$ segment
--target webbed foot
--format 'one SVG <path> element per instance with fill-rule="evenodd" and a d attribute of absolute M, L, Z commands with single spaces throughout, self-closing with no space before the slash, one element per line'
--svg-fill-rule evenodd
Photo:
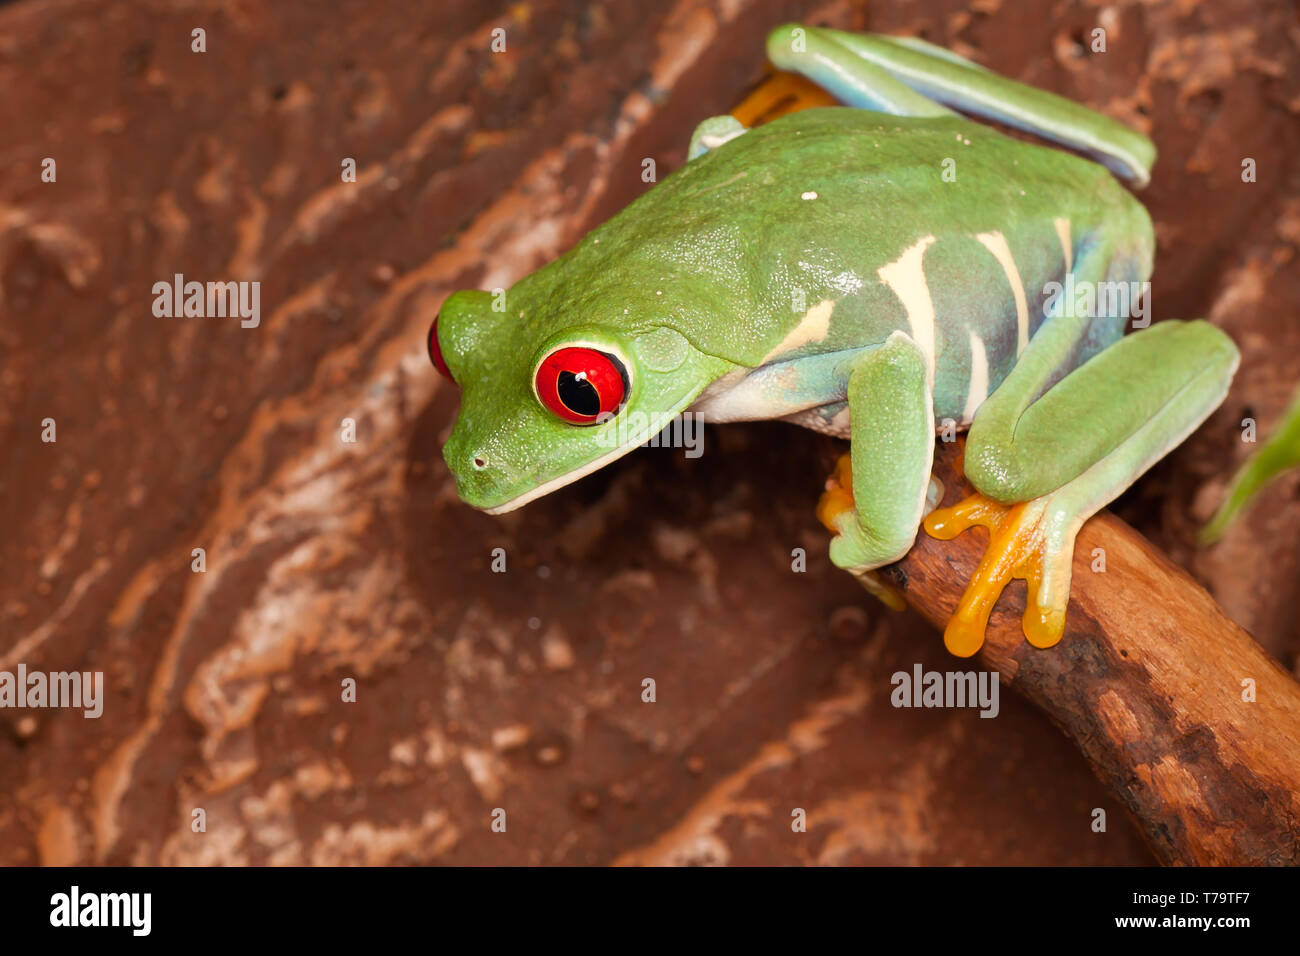
<path fill-rule="evenodd" d="M 845 452 L 838 460 L 835 468 L 826 481 L 825 489 L 818 502 L 816 509 L 817 518 L 835 537 L 832 542 L 832 561 L 854 575 L 865 589 L 893 610 L 903 610 L 906 605 L 902 594 L 885 580 L 872 568 L 861 568 L 842 562 L 842 553 L 852 547 L 855 536 L 860 535 L 853 492 L 851 456 Z"/>
<path fill-rule="evenodd" d="M 1069 593 L 1074 541 L 1080 522 L 1076 516 L 1053 502 L 1052 493 L 1023 503 L 1004 505 L 977 493 L 953 506 L 934 510 L 923 522 L 926 532 L 936 538 L 950 540 L 973 526 L 985 527 L 991 535 L 988 548 L 944 632 L 945 647 L 955 656 L 968 657 L 977 652 L 984 642 L 989 617 L 1005 586 L 1014 578 L 1026 580 L 1028 587 L 1022 626 L 1026 638 L 1034 647 L 1047 648 L 1057 644 L 1063 635 Z"/>

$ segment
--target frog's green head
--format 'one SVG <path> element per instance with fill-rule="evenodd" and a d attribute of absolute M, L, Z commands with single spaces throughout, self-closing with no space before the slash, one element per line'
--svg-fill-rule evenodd
<path fill-rule="evenodd" d="M 664 319 L 665 299 L 649 302 L 637 294 L 613 293 L 619 282 L 566 289 L 532 275 L 503 294 L 464 290 L 447 298 L 430 332 L 429 349 L 435 365 L 462 389 L 457 422 L 443 452 L 463 501 L 494 514 L 509 511 L 600 468 L 656 435 L 732 364 L 701 353 L 679 331 L 681 314 Z M 661 319 L 647 318 L 657 306 Z"/>

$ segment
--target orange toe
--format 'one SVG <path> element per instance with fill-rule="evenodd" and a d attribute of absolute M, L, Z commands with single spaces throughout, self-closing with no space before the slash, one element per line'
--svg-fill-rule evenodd
<path fill-rule="evenodd" d="M 806 108 L 834 105 L 835 99 L 820 87 L 798 74 L 778 71 L 769 76 L 739 105 L 730 114 L 745 127 L 752 127 Z"/>
<path fill-rule="evenodd" d="M 855 509 L 852 487 L 851 456 L 847 452 L 838 459 L 835 469 L 826 481 L 825 489 L 818 502 L 816 509 L 816 515 L 821 524 L 833 533 L 839 534 L 838 518 L 848 511 Z"/>
<path fill-rule="evenodd" d="M 1072 556 L 1049 553 L 1038 525 L 1047 507 L 1043 499 L 1010 505 L 1001 504 L 977 493 L 953 506 L 935 510 L 925 519 L 924 528 L 932 537 L 948 540 L 975 526 L 985 527 L 990 533 L 989 545 L 946 628 L 944 635 L 945 646 L 956 656 L 967 657 L 977 652 L 984 643 L 989 617 L 1006 585 L 1016 577 L 1028 583 L 1026 608 L 1022 620 L 1022 628 L 1027 639 L 1033 646 L 1044 648 L 1056 644 L 1063 636 L 1067 595 L 1064 600 L 1040 603 L 1045 564 L 1063 560 L 1068 562 Z"/>

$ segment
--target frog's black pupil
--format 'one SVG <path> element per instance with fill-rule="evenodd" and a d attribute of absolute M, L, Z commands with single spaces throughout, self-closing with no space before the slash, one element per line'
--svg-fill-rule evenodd
<path fill-rule="evenodd" d="M 586 378 L 569 371 L 561 371 L 558 376 L 557 387 L 558 396 L 565 407 L 576 414 L 586 416 L 597 416 L 600 411 L 600 398 L 596 389 Z"/>

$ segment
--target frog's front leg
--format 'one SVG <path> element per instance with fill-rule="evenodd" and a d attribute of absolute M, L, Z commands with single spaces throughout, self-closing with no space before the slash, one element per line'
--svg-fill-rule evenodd
<path fill-rule="evenodd" d="M 1048 648 L 1062 638 L 1068 601 L 1075 536 L 1084 521 L 1115 498 L 1191 432 L 1222 402 L 1238 362 L 1238 351 L 1225 334 L 1204 321 L 1167 321 L 1122 339 L 1067 375 L 1039 397 L 1048 364 L 1034 373 L 1034 344 L 1051 345 L 1051 334 L 1035 341 L 1003 384 L 977 413 L 968 438 L 964 471 L 980 493 L 954 506 L 934 511 L 924 520 L 927 533 L 946 540 L 977 524 L 990 530 L 990 545 L 945 631 L 945 644 L 955 656 L 972 656 L 982 645 L 989 616 L 1005 585 L 1014 577 L 1029 584 L 1022 628 L 1031 645 Z M 1065 330 L 1070 320 L 1059 316 L 1048 321 Z"/>
<path fill-rule="evenodd" d="M 933 461 L 934 437 L 932 378 L 926 354 L 904 332 L 895 332 L 879 347 L 862 354 L 850 372 L 847 389 L 851 443 L 848 469 L 842 460 L 818 506 L 818 518 L 836 535 L 829 546 L 832 563 L 853 573 L 871 591 L 895 607 L 898 600 L 869 572 L 900 559 L 911 547 L 923 518 Z"/>

